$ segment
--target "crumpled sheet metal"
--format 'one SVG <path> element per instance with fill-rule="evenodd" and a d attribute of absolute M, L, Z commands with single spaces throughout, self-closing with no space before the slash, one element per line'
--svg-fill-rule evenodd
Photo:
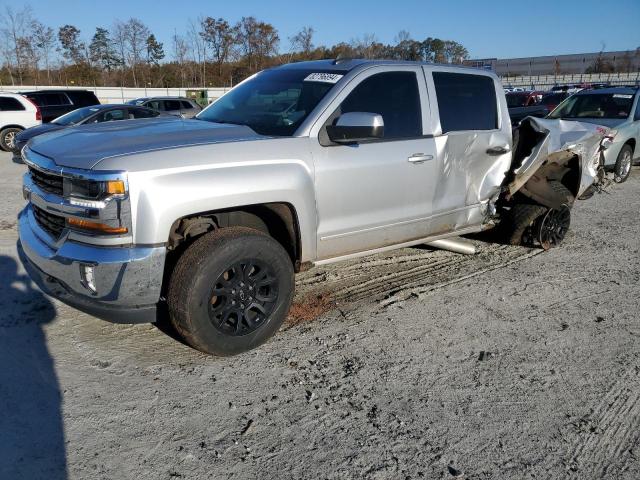
<path fill-rule="evenodd" d="M 598 172 L 600 145 L 602 140 L 610 130 L 606 127 L 585 122 L 529 117 L 522 121 L 522 124 L 528 123 L 535 130 L 545 135 L 543 141 L 537 144 L 529 156 L 524 158 L 519 167 L 514 170 L 514 180 L 508 185 L 509 193 L 512 194 L 519 190 L 536 172 L 546 160 L 561 162 L 576 155 L 580 158 L 581 166 L 581 180 L 578 195 L 579 197 L 596 180 Z"/>
<path fill-rule="evenodd" d="M 501 130 L 493 132 L 472 133 L 465 132 L 439 136 L 435 138 L 439 180 L 432 194 L 433 209 L 436 214 L 431 221 L 431 230 L 435 232 L 446 232 L 456 230 L 464 226 L 483 223 L 499 196 L 511 163 L 511 154 L 492 156 L 486 154 L 487 149 L 496 145 L 507 145 L 511 139 L 510 133 Z"/>

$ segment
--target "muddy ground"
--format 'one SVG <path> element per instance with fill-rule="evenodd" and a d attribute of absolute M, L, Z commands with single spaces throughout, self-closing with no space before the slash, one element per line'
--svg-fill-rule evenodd
<path fill-rule="evenodd" d="M 474 239 L 481 251 L 473 257 L 415 247 L 311 271 L 299 276 L 296 314 L 272 341 L 255 351 L 233 358 L 210 358 L 180 344 L 151 325 L 134 326 L 112 325 L 73 310 L 40 294 L 17 265 L 15 216 L 21 207 L 20 177 L 25 168 L 1 154 L 0 167 L 0 478 L 31 479 L 438 479 L 635 479 L 640 478 L 640 168 L 627 183 L 576 206 L 572 231 L 562 247 L 546 253 Z"/>

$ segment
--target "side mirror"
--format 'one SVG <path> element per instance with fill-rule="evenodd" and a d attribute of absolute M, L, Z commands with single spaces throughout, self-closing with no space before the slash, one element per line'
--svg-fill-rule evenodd
<path fill-rule="evenodd" d="M 337 120 L 335 125 L 328 125 L 326 128 L 330 140 L 336 143 L 347 144 L 351 144 L 364 141 L 383 138 L 384 134 L 384 124 L 383 117 L 379 114 L 364 112 L 350 112 L 341 115 Z"/>

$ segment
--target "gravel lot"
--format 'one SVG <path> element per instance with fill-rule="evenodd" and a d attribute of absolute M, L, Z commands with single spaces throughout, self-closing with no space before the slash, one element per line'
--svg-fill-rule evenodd
<path fill-rule="evenodd" d="M 20 178 L 25 169 L 1 153 L 0 166 L 0 478 L 15 479 L 336 479 L 529 479 L 640 479 L 640 229 L 640 170 L 636 168 L 628 182 L 579 205 L 574 211 L 572 231 L 563 246 L 547 253 L 477 240 L 482 252 L 473 257 L 415 248 L 309 271 L 299 277 L 296 314 L 271 342 L 251 353 L 231 358 L 210 358 L 180 344 L 151 325 L 132 326 L 107 324 L 45 297 L 29 281 L 17 263 L 15 218 L 22 205 Z M 330 299 L 338 305 L 327 310 Z"/>

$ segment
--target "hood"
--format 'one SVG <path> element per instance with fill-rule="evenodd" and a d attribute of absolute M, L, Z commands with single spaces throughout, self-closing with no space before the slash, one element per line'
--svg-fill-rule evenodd
<path fill-rule="evenodd" d="M 40 134 L 56 131 L 67 127 L 63 126 L 50 123 L 46 124 L 43 124 L 29 128 L 19 133 L 16 137 L 16 141 L 25 143 L 32 138 Z"/>
<path fill-rule="evenodd" d="M 135 120 L 126 120 L 66 128 L 43 136 L 34 138 L 29 146 L 32 150 L 51 159 L 59 166 L 84 169 L 91 169 L 104 158 L 133 154 L 142 152 L 205 144 L 264 138 L 248 127 L 228 124 L 219 124 L 198 120 L 185 120 L 175 117 Z"/>

